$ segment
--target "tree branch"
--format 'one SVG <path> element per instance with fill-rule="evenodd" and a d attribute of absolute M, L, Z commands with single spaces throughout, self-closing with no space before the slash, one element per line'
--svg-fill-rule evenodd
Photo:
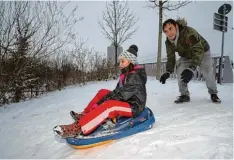
<path fill-rule="evenodd" d="M 163 0 L 162 1 L 163 8 L 164 10 L 173 11 L 178 9 L 182 7 L 187 5 L 188 4 L 192 2 L 191 0 L 179 1 L 171 1 L 173 2 L 166 0 L 163 1 Z M 159 4 L 159 0 L 149 0 L 150 4 L 149 4 L 145 7 L 153 9 L 160 7 Z"/>
<path fill-rule="evenodd" d="M 106 3 L 106 10 L 103 14 L 103 21 L 102 23 L 99 19 L 99 24 L 102 30 L 103 35 L 113 44 L 117 44 L 118 46 L 122 44 L 127 40 L 131 38 L 137 30 L 133 28 L 137 22 L 138 20 L 128 6 L 128 3 L 124 1 L 112 1 Z M 117 34 L 117 42 L 115 37 Z M 116 17 L 115 15 L 116 12 Z"/>

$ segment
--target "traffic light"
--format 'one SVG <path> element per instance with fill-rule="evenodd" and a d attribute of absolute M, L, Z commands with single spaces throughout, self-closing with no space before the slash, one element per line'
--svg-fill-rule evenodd
<path fill-rule="evenodd" d="M 228 18 L 227 16 L 216 13 L 214 13 L 214 29 L 217 30 L 224 32 L 227 32 Z"/>

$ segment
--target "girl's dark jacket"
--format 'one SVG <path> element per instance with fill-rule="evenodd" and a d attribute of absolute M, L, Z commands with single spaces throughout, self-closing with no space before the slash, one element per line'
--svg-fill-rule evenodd
<path fill-rule="evenodd" d="M 136 66 L 131 72 L 127 73 L 125 73 L 126 75 L 124 80 L 123 85 L 119 85 L 122 83 L 119 81 L 115 89 L 112 91 L 99 102 L 98 101 L 98 105 L 99 105 L 105 101 L 108 100 L 118 100 L 126 102 L 130 104 L 132 110 L 133 116 L 134 117 L 138 116 L 144 110 L 146 103 L 147 96 L 146 89 L 147 76 L 145 70 L 145 68 L 140 68 L 142 67 Z"/>

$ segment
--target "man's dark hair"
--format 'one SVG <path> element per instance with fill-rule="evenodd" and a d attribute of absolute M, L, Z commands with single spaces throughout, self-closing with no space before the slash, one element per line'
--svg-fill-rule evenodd
<path fill-rule="evenodd" d="M 163 26 L 163 30 L 164 32 L 164 27 L 168 24 L 173 24 L 175 27 L 177 23 L 176 22 L 174 19 L 166 19 L 168 20 L 164 21 Z"/>

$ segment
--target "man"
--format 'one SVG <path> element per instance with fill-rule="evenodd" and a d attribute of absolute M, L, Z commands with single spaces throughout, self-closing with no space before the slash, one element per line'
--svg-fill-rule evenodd
<path fill-rule="evenodd" d="M 176 103 L 190 102 L 190 94 L 187 85 L 194 75 L 197 67 L 199 66 L 202 72 L 205 79 L 209 94 L 210 94 L 212 102 L 221 103 L 221 101 L 217 95 L 218 92 L 215 79 L 212 68 L 213 61 L 211 56 L 210 47 L 207 41 L 194 29 L 188 26 L 184 19 L 176 21 L 172 19 L 167 19 L 163 24 L 163 31 L 167 37 L 166 42 L 165 40 L 167 55 L 167 59 L 166 72 L 161 76 L 160 81 L 163 85 L 170 76 L 170 74 L 174 71 L 175 63 L 176 65 L 176 69 L 178 81 L 180 95 L 175 102 Z M 176 62 L 175 52 L 178 52 L 180 59 Z"/>

